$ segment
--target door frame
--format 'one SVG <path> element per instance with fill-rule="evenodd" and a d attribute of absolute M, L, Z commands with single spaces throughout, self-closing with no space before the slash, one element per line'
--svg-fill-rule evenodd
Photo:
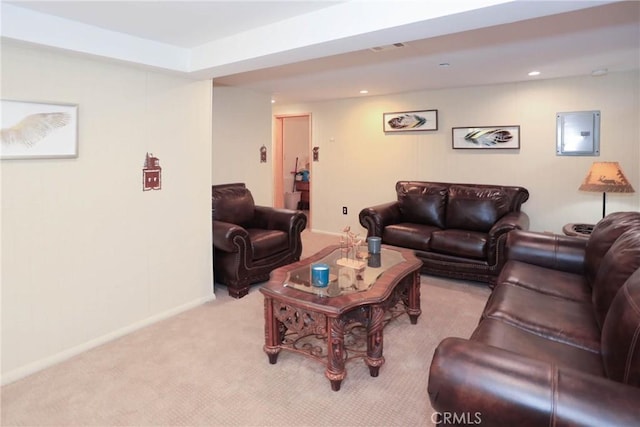
<path fill-rule="evenodd" d="M 312 113 L 299 113 L 295 114 L 278 114 L 273 116 L 273 158 L 273 179 L 274 181 L 273 206 L 277 208 L 284 208 L 284 168 L 283 157 L 284 153 L 283 146 L 284 142 L 283 140 L 284 120 L 287 118 L 302 117 L 308 117 L 308 139 L 309 143 L 308 150 L 310 162 L 309 163 L 310 173 L 312 177 L 312 160 L 311 155 L 313 143 L 312 140 Z M 311 217 L 312 208 L 313 204 L 312 200 L 313 196 L 313 182 L 311 182 L 310 189 L 310 204 L 309 217 Z"/>

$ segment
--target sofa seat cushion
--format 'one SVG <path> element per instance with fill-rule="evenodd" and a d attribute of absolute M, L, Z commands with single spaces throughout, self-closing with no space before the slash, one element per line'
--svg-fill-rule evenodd
<path fill-rule="evenodd" d="M 460 229 L 484 232 L 488 232 L 498 220 L 510 211 L 510 199 L 506 192 L 498 188 L 489 188 L 455 185 L 451 185 L 449 189 L 446 216 L 446 228 Z"/>
<path fill-rule="evenodd" d="M 383 232 L 382 239 L 383 243 L 395 246 L 424 251 L 428 250 L 432 232 L 439 230 L 437 227 L 422 224 L 408 223 L 397 223 L 399 224 L 390 225 L 385 227 Z"/>
<path fill-rule="evenodd" d="M 257 260 L 289 249 L 288 233 L 278 230 L 256 229 L 247 229 L 253 252 L 253 259 Z"/>
<path fill-rule="evenodd" d="M 483 314 L 483 318 L 492 318 L 501 320 L 541 336 L 579 347 L 589 351 L 600 352 L 600 331 L 596 322 L 592 304 L 570 300 L 545 294 L 508 283 L 502 283 L 494 289 L 486 305 Z"/>
<path fill-rule="evenodd" d="M 431 235 L 429 247 L 432 251 L 462 257 L 466 257 L 476 259 L 486 259 L 487 255 L 486 250 L 488 237 L 486 233 L 462 230 L 458 229 L 448 229 L 446 230 L 436 230 Z"/>
<path fill-rule="evenodd" d="M 501 271 L 497 283 L 501 283 L 505 282 L 546 294 L 581 302 L 587 303 L 591 303 L 591 289 L 584 276 L 568 272 L 537 266 L 523 262 L 511 260 L 507 262 Z M 544 280 L 540 279 L 544 276 Z"/>
<path fill-rule="evenodd" d="M 448 191 L 448 187 L 444 185 L 434 184 L 423 184 L 405 183 L 396 187 L 399 208 L 403 222 L 430 225 L 441 228 L 445 228 L 445 216 Z"/>
<path fill-rule="evenodd" d="M 488 318 L 481 321 L 479 325 L 473 333 L 471 339 L 491 346 L 526 355 L 531 358 L 590 373 L 599 376 L 605 376 L 601 355 L 594 352 L 546 338 L 498 320 Z"/>

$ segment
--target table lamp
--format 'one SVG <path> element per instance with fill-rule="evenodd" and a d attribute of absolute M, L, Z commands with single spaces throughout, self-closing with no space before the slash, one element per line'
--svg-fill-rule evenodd
<path fill-rule="evenodd" d="M 621 169 L 618 162 L 594 162 L 578 190 L 594 192 L 602 192 L 603 196 L 603 207 L 602 214 L 604 219 L 606 212 L 606 192 L 623 193 L 633 193 L 634 190 Z"/>

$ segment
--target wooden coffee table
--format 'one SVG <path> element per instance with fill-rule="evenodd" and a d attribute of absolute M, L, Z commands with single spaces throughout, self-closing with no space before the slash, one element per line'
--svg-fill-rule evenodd
<path fill-rule="evenodd" d="M 345 362 L 351 359 L 362 357 L 369 368 L 371 376 L 376 377 L 385 360 L 383 356 L 383 330 L 388 321 L 404 313 L 408 314 L 412 324 L 416 324 L 420 313 L 420 278 L 419 273 L 422 263 L 410 250 L 383 245 L 379 258 L 371 258 L 363 270 L 355 270 L 337 265 L 337 261 L 341 256 L 340 246 L 331 246 L 308 258 L 273 271 L 269 282 L 259 290 L 264 294 L 265 322 L 265 350 L 271 364 L 275 364 L 281 350 L 292 351 L 326 363 L 325 375 L 330 380 L 332 389 L 338 391 L 346 375 Z M 327 288 L 317 288 L 310 284 L 311 265 L 318 262 L 329 263 L 332 281 Z M 358 351 L 357 346 L 357 330 L 365 331 L 361 334 L 366 350 Z M 356 343 L 354 348 L 345 347 L 345 338 Z"/>

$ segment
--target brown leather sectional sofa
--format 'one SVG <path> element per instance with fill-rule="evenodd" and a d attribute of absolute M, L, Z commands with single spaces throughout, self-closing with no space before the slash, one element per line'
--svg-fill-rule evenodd
<path fill-rule="evenodd" d="M 368 230 L 368 236 L 381 236 L 383 243 L 415 250 L 416 256 L 423 261 L 422 273 L 486 282 L 493 285 L 504 261 L 504 243 L 508 232 L 515 229 L 528 230 L 530 218 L 521 210 L 521 205 L 528 200 L 529 194 L 523 187 L 510 186 L 413 181 L 397 181 L 396 186 L 397 200 L 387 203 L 363 209 L 359 215 L 360 224 Z"/>
<path fill-rule="evenodd" d="M 470 339 L 446 338 L 436 349 L 430 370 L 428 390 L 433 408 L 441 414 L 444 424 L 459 424 L 444 421 L 467 420 L 469 413 L 484 426 L 640 426 L 640 212 L 622 212 L 611 214 L 597 224 L 589 239 L 519 231 L 510 232 L 506 242 L 507 260 L 484 310 L 481 320 Z"/>

